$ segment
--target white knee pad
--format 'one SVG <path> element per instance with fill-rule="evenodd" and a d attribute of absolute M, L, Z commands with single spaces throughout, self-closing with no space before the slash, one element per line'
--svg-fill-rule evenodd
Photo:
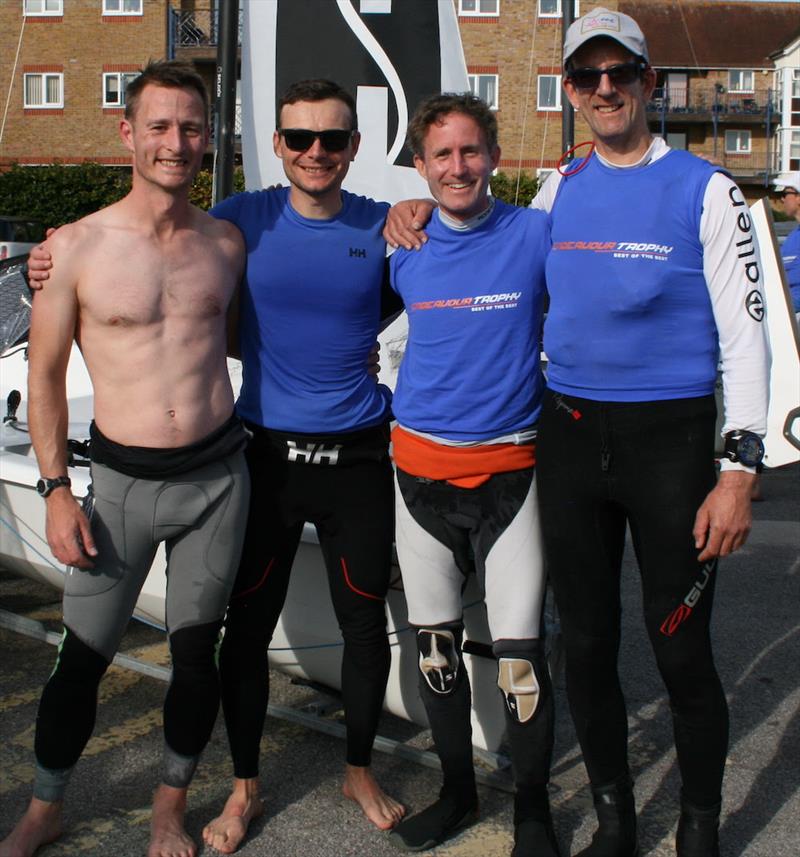
<path fill-rule="evenodd" d="M 500 657 L 498 661 L 498 686 L 504 694 L 508 710 L 521 724 L 529 721 L 533 716 L 537 708 L 540 694 L 540 688 L 536 676 L 533 664 L 527 659 L 508 657 Z"/>
<path fill-rule="evenodd" d="M 428 685 L 434 692 L 444 695 L 449 694 L 455 686 L 460 663 L 453 632 L 447 630 L 419 629 L 417 639 L 419 651 L 419 668 Z"/>

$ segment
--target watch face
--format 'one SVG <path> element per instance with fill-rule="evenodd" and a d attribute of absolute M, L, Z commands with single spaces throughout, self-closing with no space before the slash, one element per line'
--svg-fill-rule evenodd
<path fill-rule="evenodd" d="M 46 492 L 47 488 L 46 484 L 44 479 L 39 479 L 36 484 L 36 490 L 39 495 L 44 496 Z"/>
<path fill-rule="evenodd" d="M 740 438 L 738 445 L 738 456 L 741 462 L 747 466 L 755 466 L 761 463 L 764 453 L 764 447 L 762 442 L 758 435 L 751 433 L 747 433 Z"/>

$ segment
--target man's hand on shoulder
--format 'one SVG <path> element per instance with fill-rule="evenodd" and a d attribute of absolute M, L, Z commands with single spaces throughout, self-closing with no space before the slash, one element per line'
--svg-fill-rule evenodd
<path fill-rule="evenodd" d="M 40 290 L 43 286 L 45 281 L 49 279 L 50 273 L 52 266 L 52 257 L 47 242 L 56 231 L 53 227 L 46 230 L 46 241 L 32 247 L 28 257 L 28 279 L 31 290 Z"/>
<path fill-rule="evenodd" d="M 705 562 L 715 557 L 726 556 L 737 550 L 744 545 L 750 531 L 752 522 L 751 509 L 751 491 L 756 475 L 744 471 L 728 470 L 721 473 L 717 484 L 704 501 L 697 513 L 693 532 L 696 548 L 701 550 L 697 561 Z"/>
<path fill-rule="evenodd" d="M 48 543 L 55 558 L 63 564 L 89 570 L 94 567 L 92 560 L 98 553 L 92 536 L 90 523 L 80 506 L 67 488 L 57 488 L 47 499 L 47 512 L 46 535 Z"/>
<path fill-rule="evenodd" d="M 429 221 L 436 204 L 432 199 L 413 199 L 399 202 L 392 206 L 388 212 L 383 233 L 383 237 L 390 246 L 396 248 L 400 246 L 408 250 L 419 250 L 427 240 L 427 235 L 423 230 Z"/>

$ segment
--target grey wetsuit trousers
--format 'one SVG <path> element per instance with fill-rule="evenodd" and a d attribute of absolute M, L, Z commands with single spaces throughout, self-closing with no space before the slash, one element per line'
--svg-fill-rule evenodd
<path fill-rule="evenodd" d="M 240 558 L 249 494 L 249 476 L 242 451 L 165 480 L 131 478 L 99 463 L 92 463 L 93 499 L 89 509 L 98 555 L 93 570 L 72 569 L 67 576 L 64 597 L 65 636 L 56 666 L 43 692 L 38 716 L 35 747 L 38 766 L 35 794 L 45 800 L 61 799 L 68 774 L 80 756 L 94 726 L 97 684 L 116 652 L 160 543 L 165 543 L 167 560 L 166 621 L 174 669 L 164 708 L 166 751 L 164 783 L 178 787 L 187 786 L 197 760 L 208 740 L 218 710 L 219 691 L 215 660 L 215 647 Z"/>

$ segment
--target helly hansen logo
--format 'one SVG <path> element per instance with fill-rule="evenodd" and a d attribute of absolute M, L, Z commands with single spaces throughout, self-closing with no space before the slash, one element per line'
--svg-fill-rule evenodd
<path fill-rule="evenodd" d="M 693 584 L 691 589 L 680 605 L 667 616 L 660 627 L 661 633 L 668 637 L 672 637 L 678 629 L 691 615 L 709 581 L 717 560 L 713 560 L 702 567 L 699 578 Z"/>
<path fill-rule="evenodd" d="M 337 465 L 339 456 L 342 445 L 335 445 L 328 447 L 321 443 L 313 444 L 300 445 L 291 440 L 287 440 L 288 451 L 287 456 L 289 461 L 297 463 Z"/>
<path fill-rule="evenodd" d="M 361 248 L 355 248 L 351 247 L 349 250 L 349 256 L 359 258 L 366 258 L 367 254 L 365 249 Z"/>

